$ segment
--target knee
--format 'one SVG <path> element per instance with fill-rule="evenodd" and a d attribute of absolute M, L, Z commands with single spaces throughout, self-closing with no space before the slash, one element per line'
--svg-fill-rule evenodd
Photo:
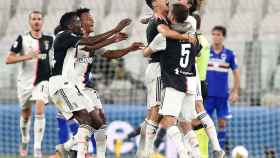
<path fill-rule="evenodd" d="M 219 124 L 219 128 L 222 129 L 224 129 L 226 126 L 226 120 L 224 119 L 219 119 L 218 124 Z"/>

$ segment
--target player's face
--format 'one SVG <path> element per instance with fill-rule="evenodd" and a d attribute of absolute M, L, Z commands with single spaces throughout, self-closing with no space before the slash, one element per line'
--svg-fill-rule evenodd
<path fill-rule="evenodd" d="M 81 24 L 80 18 L 76 16 L 72 19 L 72 23 L 71 26 L 72 24 L 71 28 L 72 26 L 71 31 L 75 33 L 80 34 L 82 33 Z"/>
<path fill-rule="evenodd" d="M 222 32 L 218 31 L 212 31 L 212 38 L 213 44 L 223 44 L 224 40 L 224 36 L 223 36 Z"/>
<path fill-rule="evenodd" d="M 83 30 L 87 33 L 95 32 L 94 31 L 94 21 L 93 16 L 89 13 L 83 13 L 81 17 L 81 23 Z"/>
<path fill-rule="evenodd" d="M 29 18 L 29 23 L 32 31 L 41 31 L 43 23 L 42 14 L 36 13 L 32 13 Z"/>
<path fill-rule="evenodd" d="M 155 3 L 155 7 L 161 8 L 159 9 L 162 10 L 164 12 L 168 12 L 169 8 L 169 0 L 156 0 Z"/>

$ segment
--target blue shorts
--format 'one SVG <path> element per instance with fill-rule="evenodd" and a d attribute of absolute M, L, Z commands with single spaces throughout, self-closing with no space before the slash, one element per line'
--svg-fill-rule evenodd
<path fill-rule="evenodd" d="M 229 119 L 233 116 L 231 114 L 230 105 L 228 99 L 229 98 L 213 97 L 206 97 L 205 102 L 205 108 L 207 112 L 210 116 L 213 116 L 214 110 L 216 110 L 217 118 L 220 119 Z"/>

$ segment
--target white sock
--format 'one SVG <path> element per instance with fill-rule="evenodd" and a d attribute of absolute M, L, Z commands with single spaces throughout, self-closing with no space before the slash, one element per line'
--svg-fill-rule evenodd
<path fill-rule="evenodd" d="M 196 135 L 194 131 L 192 130 L 191 130 L 185 135 L 184 136 L 184 144 L 189 144 L 191 148 L 191 155 L 195 158 L 200 158 L 200 156 L 199 143 Z"/>
<path fill-rule="evenodd" d="M 136 158 L 142 158 L 144 156 L 145 140 L 146 135 L 145 135 L 147 124 L 145 120 L 141 125 L 140 136 L 139 146 L 136 153 Z"/>
<path fill-rule="evenodd" d="M 145 123 L 147 123 L 145 135 L 146 135 L 145 142 L 145 147 L 144 152 L 145 150 L 145 155 L 149 157 L 154 151 L 153 148 L 154 150 L 154 141 L 156 136 L 156 132 L 158 127 L 158 124 L 150 120 L 149 120 Z"/>
<path fill-rule="evenodd" d="M 77 141 L 77 150 L 78 148 L 77 154 L 77 158 L 85 158 L 85 157 L 88 152 L 88 143 L 89 139 L 92 134 L 91 135 L 91 130 L 92 128 L 90 126 L 86 125 L 83 124 L 82 126 L 81 124 L 76 135 Z"/>
<path fill-rule="evenodd" d="M 202 112 L 198 114 L 198 118 L 202 123 L 205 127 L 205 130 L 211 142 L 213 149 L 213 150 L 217 150 L 218 151 L 222 150 L 219 143 L 217 135 L 217 132 L 213 121 L 209 115 L 204 111 L 205 112 Z"/>
<path fill-rule="evenodd" d="M 104 126 L 99 129 L 100 130 L 95 131 L 94 135 L 95 137 L 96 143 L 97 153 L 96 157 L 97 155 L 97 158 L 105 158 L 106 152 L 106 143 L 107 139 L 106 130 L 107 129 L 106 126 Z"/>
<path fill-rule="evenodd" d="M 45 119 L 44 115 L 35 115 L 34 126 L 34 149 L 41 149 L 41 146 L 44 134 L 45 128 Z"/>
<path fill-rule="evenodd" d="M 31 116 L 26 122 L 22 116 L 20 118 L 20 125 L 21 137 L 22 143 L 29 143 L 30 139 L 30 132 L 31 120 Z"/>
<path fill-rule="evenodd" d="M 188 157 L 187 150 L 185 149 L 182 137 L 182 135 L 178 127 L 176 126 L 172 126 L 168 128 L 167 129 L 166 134 L 167 132 L 167 137 L 173 141 L 174 142 L 174 146 L 175 146 L 179 154 L 179 158 L 186 158 Z"/>

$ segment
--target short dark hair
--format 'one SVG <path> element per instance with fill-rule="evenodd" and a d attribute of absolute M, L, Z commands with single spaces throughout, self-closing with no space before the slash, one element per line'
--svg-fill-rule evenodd
<path fill-rule="evenodd" d="M 217 25 L 219 26 L 214 26 L 213 30 L 212 28 L 212 33 L 213 31 L 217 31 L 221 32 L 224 37 L 228 36 L 227 35 L 227 29 L 223 26 L 221 26 Z"/>
<path fill-rule="evenodd" d="M 68 27 L 71 23 L 73 18 L 77 16 L 77 13 L 75 12 L 65 12 L 67 13 L 63 14 L 60 20 L 60 24 L 61 28 L 65 29 L 68 28 Z"/>
<path fill-rule="evenodd" d="M 200 15 L 196 14 L 194 14 L 193 17 L 195 18 L 197 23 L 196 28 L 198 31 L 201 27 L 201 19 Z"/>
<path fill-rule="evenodd" d="M 181 23 L 185 22 L 188 16 L 188 11 L 187 7 L 181 4 L 177 3 L 175 4 L 174 5 L 173 3 L 171 12 L 172 14 L 176 20 L 176 22 Z"/>
<path fill-rule="evenodd" d="M 145 0 L 147 5 L 148 5 L 149 8 L 153 9 L 154 8 L 152 2 L 153 4 L 154 0 Z"/>
<path fill-rule="evenodd" d="M 32 14 L 38 14 L 42 15 L 43 18 L 43 15 L 41 11 L 35 10 L 31 12 L 30 11 L 29 18 L 30 19 Z"/>
<path fill-rule="evenodd" d="M 77 15 L 78 17 L 79 15 L 80 19 L 83 13 L 89 13 L 90 11 L 90 9 L 86 8 L 80 8 L 76 10 Z"/>

